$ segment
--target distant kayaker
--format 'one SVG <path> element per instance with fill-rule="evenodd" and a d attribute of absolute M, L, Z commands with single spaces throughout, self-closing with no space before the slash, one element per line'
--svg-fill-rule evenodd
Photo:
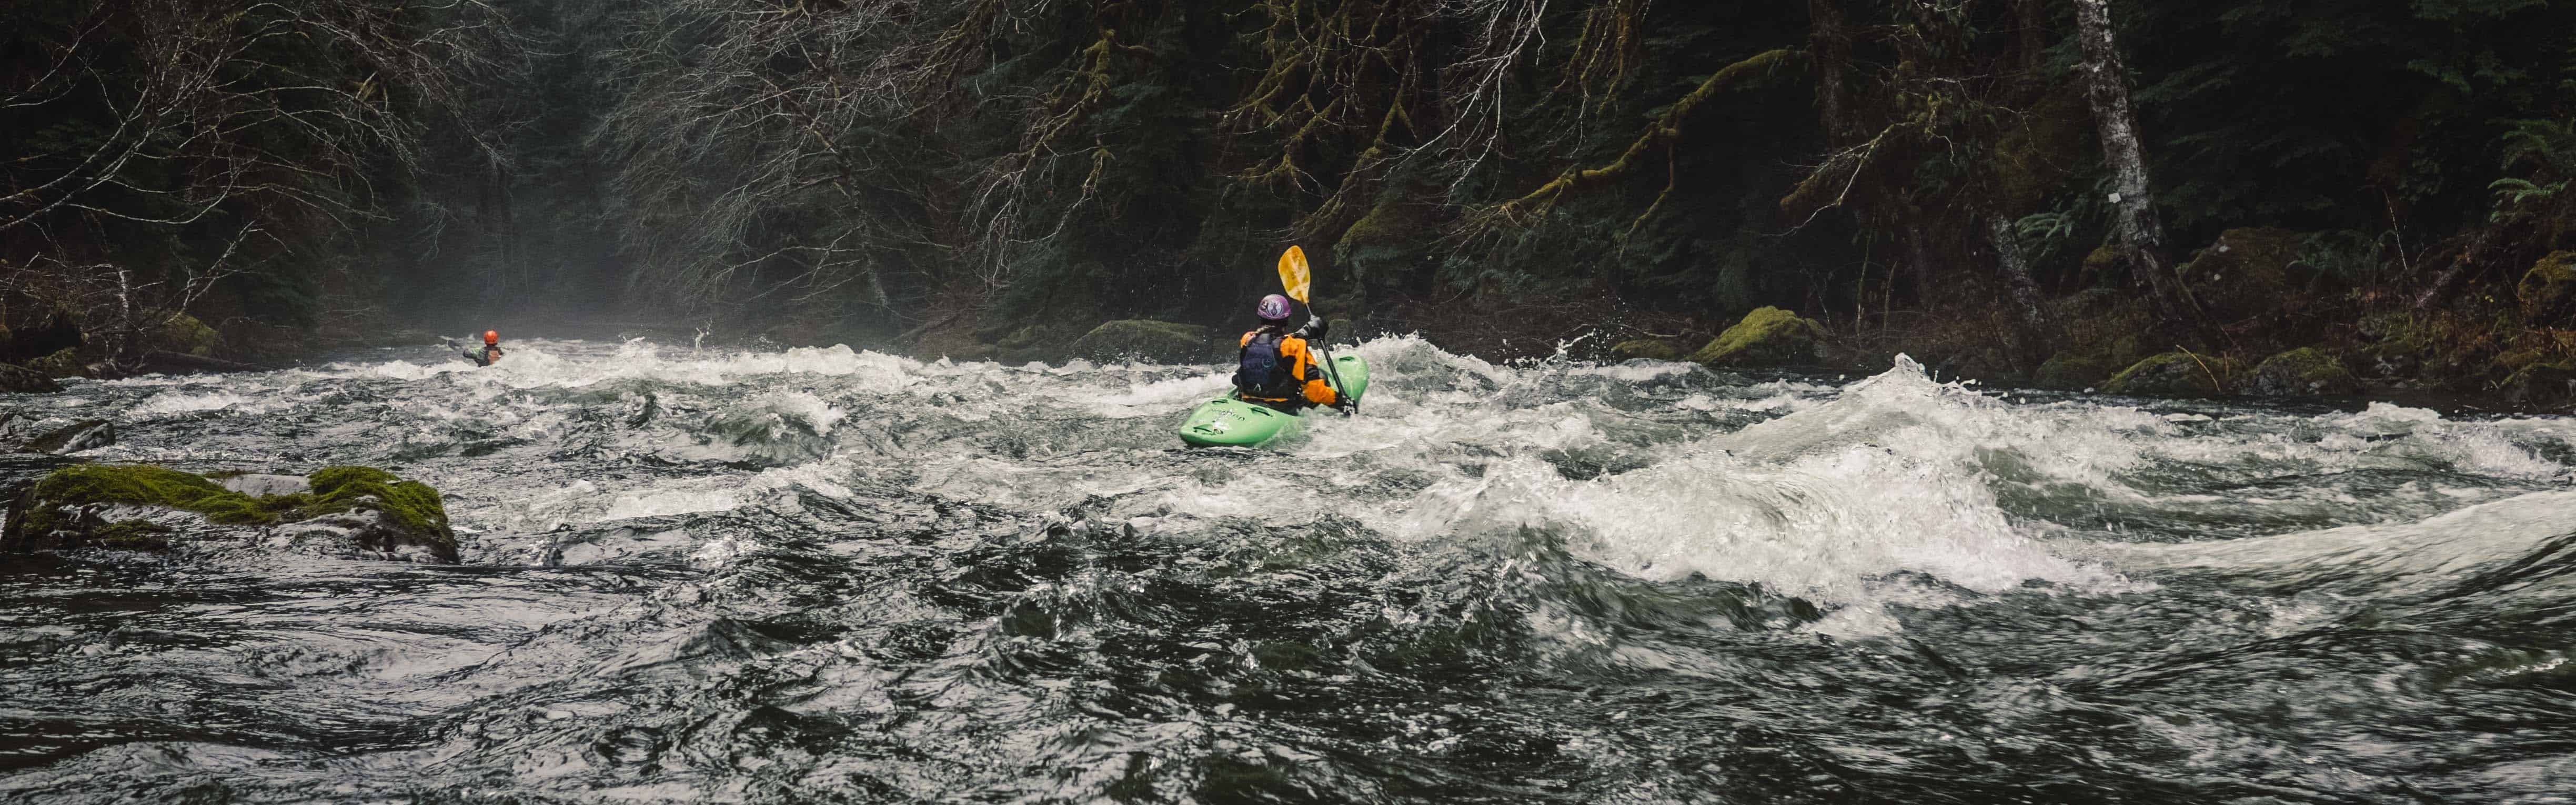
<path fill-rule="evenodd" d="M 463 352 L 464 357 L 475 362 L 478 367 L 487 367 L 501 360 L 505 353 L 499 345 L 497 331 L 487 330 L 483 335 L 484 344 L 479 350 L 470 349 Z"/>
<path fill-rule="evenodd" d="M 1242 337 L 1237 370 L 1233 378 L 1236 398 L 1292 413 L 1318 404 L 1346 411 L 1350 405 L 1327 381 L 1325 372 L 1315 362 L 1307 341 L 1326 337 L 1327 324 L 1319 318 L 1311 318 L 1305 326 L 1292 329 L 1289 321 L 1294 314 L 1291 299 L 1274 293 L 1263 298 L 1255 310 L 1262 324 Z"/>

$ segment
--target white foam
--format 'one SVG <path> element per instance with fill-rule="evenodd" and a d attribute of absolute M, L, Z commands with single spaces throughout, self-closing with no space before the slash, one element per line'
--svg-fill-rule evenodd
<path fill-rule="evenodd" d="M 2525 557 L 2541 545 L 2568 532 L 2570 520 L 2576 520 L 2576 491 L 2547 491 L 2479 504 L 2415 522 L 2345 526 L 2264 537 L 2181 544 L 2103 544 L 2092 552 L 2121 566 L 2144 570 L 2218 569 L 2288 587 L 2328 584 L 2343 594 L 2369 597 L 2426 592 L 2467 580 L 2477 573 Z M 2487 592 L 2488 606 L 2503 606 L 2495 599 L 2527 591 L 2527 584 Z"/>
<path fill-rule="evenodd" d="M 199 394 L 168 392 L 155 395 L 129 410 L 129 414 L 146 416 L 183 413 L 223 409 L 249 402 L 247 398 L 230 391 L 217 390 Z"/>
<path fill-rule="evenodd" d="M 1149 381 L 1130 385 L 1124 392 L 1087 398 L 1091 410 L 1102 415 L 1117 418 L 1169 415 L 1175 408 L 1192 406 L 1218 396 L 1231 388 L 1230 375 L 1224 372 L 1210 372 L 1205 374 Z"/>
<path fill-rule="evenodd" d="M 1981 437 L 2021 420 L 1991 411 L 1998 404 L 1955 385 L 1933 384 L 1908 360 L 1893 371 L 1850 388 L 1837 401 L 1730 433 L 1665 448 L 1654 466 L 1602 478 L 1571 481 L 1525 449 L 1485 466 L 1482 477 L 1459 477 L 1431 488 L 1388 526 L 1421 537 L 1541 525 L 1569 535 L 1579 552 L 1608 566 L 1649 579 L 1668 580 L 1699 574 L 1715 579 L 1759 583 L 1770 589 L 1864 610 L 1841 617 L 1826 628 L 1868 630 L 1893 626 L 1870 613 L 1897 594 L 1885 578 L 1901 571 L 1923 572 L 1972 590 L 1997 593 L 2036 578 L 2099 590 L 2126 588 L 2112 573 L 2052 554 L 2007 517 L 1974 467 Z M 1579 418 L 1558 418 L 1550 444 L 1572 446 L 1584 440 Z M 1908 588 L 1902 595 L 1916 601 L 1928 594 Z"/>

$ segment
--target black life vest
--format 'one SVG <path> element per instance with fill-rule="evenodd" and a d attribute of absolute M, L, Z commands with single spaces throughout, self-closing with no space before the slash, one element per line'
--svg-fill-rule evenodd
<path fill-rule="evenodd" d="M 1283 335 L 1275 332 L 1260 332 L 1245 344 L 1240 352 L 1238 368 L 1233 378 L 1234 386 L 1246 397 L 1274 399 L 1292 398 L 1298 393 L 1300 382 L 1292 372 L 1292 361 L 1280 354 L 1280 345 Z"/>

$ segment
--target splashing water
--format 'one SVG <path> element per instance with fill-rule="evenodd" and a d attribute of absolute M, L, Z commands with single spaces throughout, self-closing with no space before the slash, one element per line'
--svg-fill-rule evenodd
<path fill-rule="evenodd" d="M 1740 377 L 1675 363 L 1497 365 L 1399 336 L 1357 346 L 1376 371 L 1367 410 L 1272 451 L 1182 450 L 1170 431 L 1185 409 L 1226 387 L 1214 367 L 923 362 L 842 347 L 769 352 L 537 339 L 492 368 L 372 353 L 302 371 L 72 383 L 63 395 L 0 398 L 0 407 L 40 423 L 112 418 L 119 440 L 78 458 L 297 473 L 341 462 L 383 465 L 443 489 L 468 563 L 436 568 L 239 551 L 10 557 L 0 575 L 0 797 L 70 801 L 677 800 L 876 801 L 2547 801 L 2575 788 L 2576 492 L 2568 489 L 2576 428 L 2555 417 L 2465 420 L 2380 403 L 2355 411 L 2001 394 L 1932 380 L 1914 363 L 1847 384 Z M 0 467 L 21 483 L 53 466 L 31 458 Z"/>

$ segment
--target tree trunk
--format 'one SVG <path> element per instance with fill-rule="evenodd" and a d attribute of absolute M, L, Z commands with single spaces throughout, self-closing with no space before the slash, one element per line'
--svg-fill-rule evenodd
<path fill-rule="evenodd" d="M 2047 19 L 2042 0 L 2014 0 L 2012 8 L 2017 29 L 2017 55 L 2026 80 L 2036 81 L 2045 64 L 2048 41 L 2046 26 Z"/>
<path fill-rule="evenodd" d="M 2014 341 L 2016 363 L 2034 366 L 2043 359 L 2049 323 L 2040 292 L 2031 275 L 2011 223 L 2004 215 L 1986 215 L 1987 234 L 1997 256 L 1997 266 L 2004 279 L 2013 304 L 2022 321 Z"/>
<path fill-rule="evenodd" d="M 1851 129 L 1846 114 L 1844 75 L 1850 63 L 1850 44 L 1843 16 L 1833 0 L 1807 0 L 1811 16 L 1810 53 L 1815 77 L 1819 121 L 1827 146 L 1838 149 L 1851 142 Z"/>
<path fill-rule="evenodd" d="M 2146 283 L 2162 321 L 2193 330 L 2207 330 L 2202 311 L 2173 270 L 2165 253 L 2161 222 L 2151 203 L 2150 184 L 2124 67 L 2116 48 L 2106 0 L 2074 0 L 2079 38 L 2083 52 L 2082 68 L 2088 76 L 2088 96 L 2097 124 L 2106 162 L 2113 170 L 2114 223 L 2125 256 L 2135 276 Z"/>

